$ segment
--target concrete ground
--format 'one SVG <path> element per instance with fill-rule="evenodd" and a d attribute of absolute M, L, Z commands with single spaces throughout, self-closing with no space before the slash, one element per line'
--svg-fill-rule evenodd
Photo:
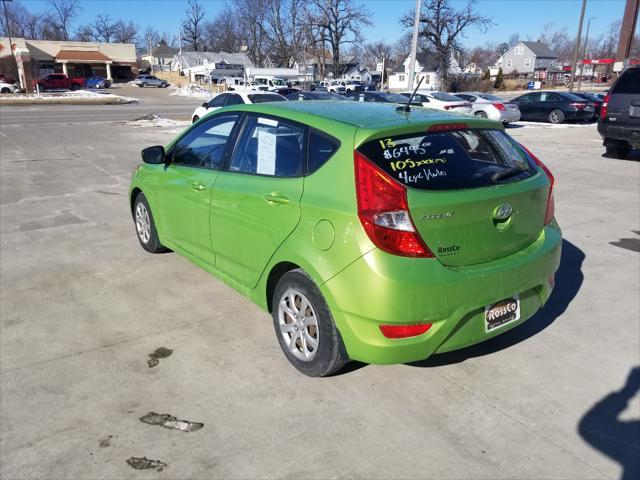
<path fill-rule="evenodd" d="M 166 142 L 180 129 L 133 126 L 125 122 L 144 111 L 188 116 L 198 101 L 160 97 L 154 101 L 150 89 L 147 101 L 137 106 L 74 108 L 0 109 L 0 478 L 37 478 L 402 478 L 565 479 L 638 478 L 640 439 L 639 298 L 640 162 L 606 159 L 595 126 L 549 127 L 535 123 L 508 130 L 548 164 L 556 176 L 556 211 L 566 239 L 556 289 L 548 305 L 526 324 L 479 346 L 410 365 L 379 366 L 354 364 L 330 379 L 305 378 L 289 365 L 279 349 L 269 315 L 177 254 L 150 255 L 138 247 L 125 191 L 142 147 Z M 138 471 L 126 462 L 132 457 L 145 457 L 167 465 L 131 461 L 131 465 L 157 467 Z M 203 425 L 145 417 L 150 411 Z"/>

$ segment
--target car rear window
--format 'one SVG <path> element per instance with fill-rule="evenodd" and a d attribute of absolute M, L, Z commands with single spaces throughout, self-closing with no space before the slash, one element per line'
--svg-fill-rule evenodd
<path fill-rule="evenodd" d="M 476 188 L 515 181 L 530 177 L 537 171 L 533 162 L 518 143 L 501 130 L 483 129 L 468 129 L 443 132 L 412 134 L 382 138 L 370 141 L 357 149 L 384 171 L 403 185 L 423 190 L 444 190 Z M 494 175 L 511 169 L 519 170 L 496 181 Z"/>
<path fill-rule="evenodd" d="M 248 97 L 252 103 L 259 103 L 279 101 L 286 101 L 286 99 L 280 95 L 276 94 L 249 94 Z"/>
<path fill-rule="evenodd" d="M 437 92 L 432 94 L 433 97 L 439 100 L 444 101 L 459 101 L 464 100 L 459 97 L 446 93 Z"/>
<path fill-rule="evenodd" d="M 640 67 L 635 67 L 624 72 L 615 84 L 611 92 L 613 94 L 640 94 Z"/>

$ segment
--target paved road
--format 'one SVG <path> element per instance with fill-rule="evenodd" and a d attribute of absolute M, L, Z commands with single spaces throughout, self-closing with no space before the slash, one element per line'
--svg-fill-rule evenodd
<path fill-rule="evenodd" d="M 174 129 L 134 127 L 107 119 L 99 128 L 87 123 L 31 125 L 26 110 L 18 128 L 0 122 L 0 327 L 0 478 L 484 478 L 488 479 L 619 478 L 624 469 L 629 478 L 638 478 L 638 420 L 640 379 L 628 375 L 638 365 L 639 271 L 638 267 L 640 162 L 605 159 L 594 126 L 561 128 L 532 125 L 508 130 L 548 163 L 555 174 L 557 215 L 566 238 L 556 289 L 547 307 L 525 324 L 483 345 L 410 365 L 378 366 L 352 365 L 335 378 L 311 379 L 300 375 L 286 362 L 277 344 L 270 317 L 235 292 L 176 254 L 148 255 L 137 245 L 125 191 L 142 147 L 170 139 Z M 139 419 L 150 412 L 173 415 L 182 420 L 205 423 L 201 430 L 188 433 L 143 423 Z M 168 464 L 163 472 L 133 470 L 125 461 L 131 457 L 145 457 Z M 146 362 L 160 346 L 174 351 L 151 369 Z M 103 111 L 94 112 L 94 121 L 105 121 Z"/>
<path fill-rule="evenodd" d="M 169 89 L 145 88 L 126 86 L 116 86 L 108 90 L 111 93 L 139 99 L 138 104 L 110 105 L 49 105 L 27 106 L 0 106 L 0 122 L 4 125 L 28 125 L 39 126 L 58 123 L 76 123 L 93 124 L 116 121 L 127 121 L 151 113 L 155 113 L 163 117 L 174 119 L 189 119 L 193 111 L 204 100 L 195 98 L 175 96 L 170 94 L 175 90 Z"/>

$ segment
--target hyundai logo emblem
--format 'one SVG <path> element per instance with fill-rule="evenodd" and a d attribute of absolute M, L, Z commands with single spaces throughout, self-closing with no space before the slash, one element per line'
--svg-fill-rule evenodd
<path fill-rule="evenodd" d="M 511 204 L 507 203 L 502 204 L 497 206 L 494 211 L 493 215 L 494 219 L 500 221 L 507 220 L 513 213 L 513 208 Z"/>

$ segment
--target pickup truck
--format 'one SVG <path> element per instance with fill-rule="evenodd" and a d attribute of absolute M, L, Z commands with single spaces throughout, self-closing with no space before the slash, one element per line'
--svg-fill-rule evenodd
<path fill-rule="evenodd" d="M 77 90 L 85 87 L 85 79 L 80 77 L 71 78 L 64 74 L 50 74 L 35 81 L 34 82 L 34 88 L 36 85 L 39 87 L 40 91 L 64 89 Z"/>

